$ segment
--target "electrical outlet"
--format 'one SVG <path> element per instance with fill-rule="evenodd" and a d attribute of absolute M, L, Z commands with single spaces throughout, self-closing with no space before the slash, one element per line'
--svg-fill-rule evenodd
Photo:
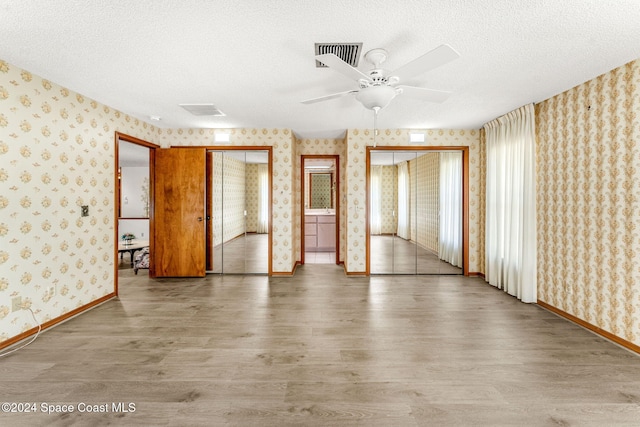
<path fill-rule="evenodd" d="M 21 296 L 17 296 L 12 299 L 12 311 L 17 311 L 22 309 L 22 298 Z"/>
<path fill-rule="evenodd" d="M 81 208 L 81 215 L 82 217 L 86 217 L 89 216 L 89 209 L 88 205 L 82 205 Z"/>

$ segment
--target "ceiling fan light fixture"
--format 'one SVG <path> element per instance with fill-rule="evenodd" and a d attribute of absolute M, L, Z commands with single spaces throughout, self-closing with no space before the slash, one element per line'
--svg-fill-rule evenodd
<path fill-rule="evenodd" d="M 365 108 L 373 110 L 376 108 L 381 109 L 387 106 L 396 95 L 397 93 L 394 87 L 387 86 L 372 86 L 362 89 L 357 93 L 356 98 Z"/>

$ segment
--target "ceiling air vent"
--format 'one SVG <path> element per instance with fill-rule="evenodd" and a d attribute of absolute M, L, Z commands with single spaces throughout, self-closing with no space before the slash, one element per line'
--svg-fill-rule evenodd
<path fill-rule="evenodd" d="M 198 116 L 225 116 L 225 114 L 220 110 L 212 104 L 178 104 L 183 108 L 192 114 Z"/>
<path fill-rule="evenodd" d="M 362 49 L 362 43 L 315 43 L 315 55 L 320 55 L 330 53 L 334 54 L 353 67 L 357 67 Z M 328 68 L 323 64 L 316 60 L 316 68 Z"/>

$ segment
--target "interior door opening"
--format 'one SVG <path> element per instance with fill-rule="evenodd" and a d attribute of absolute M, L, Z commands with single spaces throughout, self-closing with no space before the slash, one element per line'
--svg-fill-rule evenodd
<path fill-rule="evenodd" d="M 303 155 L 301 159 L 302 172 L 301 177 L 302 213 L 301 264 L 340 264 L 340 196 L 339 155 Z"/>
<path fill-rule="evenodd" d="M 136 271 L 134 267 L 135 259 L 145 248 L 149 248 L 153 239 L 152 209 L 153 205 L 153 169 L 155 145 L 137 138 L 116 132 L 115 137 L 116 157 L 117 161 L 116 168 L 116 240 L 117 244 L 116 277 Z M 145 268 L 151 268 L 153 263 L 149 262 Z"/>

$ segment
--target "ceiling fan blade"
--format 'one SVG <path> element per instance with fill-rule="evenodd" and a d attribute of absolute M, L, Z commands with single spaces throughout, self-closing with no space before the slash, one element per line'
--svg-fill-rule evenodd
<path fill-rule="evenodd" d="M 396 76 L 402 81 L 403 81 L 417 75 L 436 68 L 456 59 L 460 56 L 455 50 L 448 45 L 444 44 L 430 51 L 390 73 L 390 76 Z"/>
<path fill-rule="evenodd" d="M 358 81 L 364 79 L 367 81 L 372 81 L 371 77 L 363 73 L 345 62 L 336 55 L 331 53 L 326 54 L 318 55 L 314 58 L 320 62 L 332 69 L 354 80 Z"/>
<path fill-rule="evenodd" d="M 359 91 L 357 90 L 350 90 L 344 92 L 336 93 L 315 98 L 302 101 L 301 102 L 301 103 L 306 104 L 311 104 L 319 102 L 336 98 L 348 95 L 349 94 L 356 93 Z"/>
<path fill-rule="evenodd" d="M 441 103 L 445 101 L 451 94 L 451 92 L 435 90 L 419 87 L 398 85 L 396 88 L 401 89 L 401 93 L 406 96 L 419 99 L 430 102 Z"/>

